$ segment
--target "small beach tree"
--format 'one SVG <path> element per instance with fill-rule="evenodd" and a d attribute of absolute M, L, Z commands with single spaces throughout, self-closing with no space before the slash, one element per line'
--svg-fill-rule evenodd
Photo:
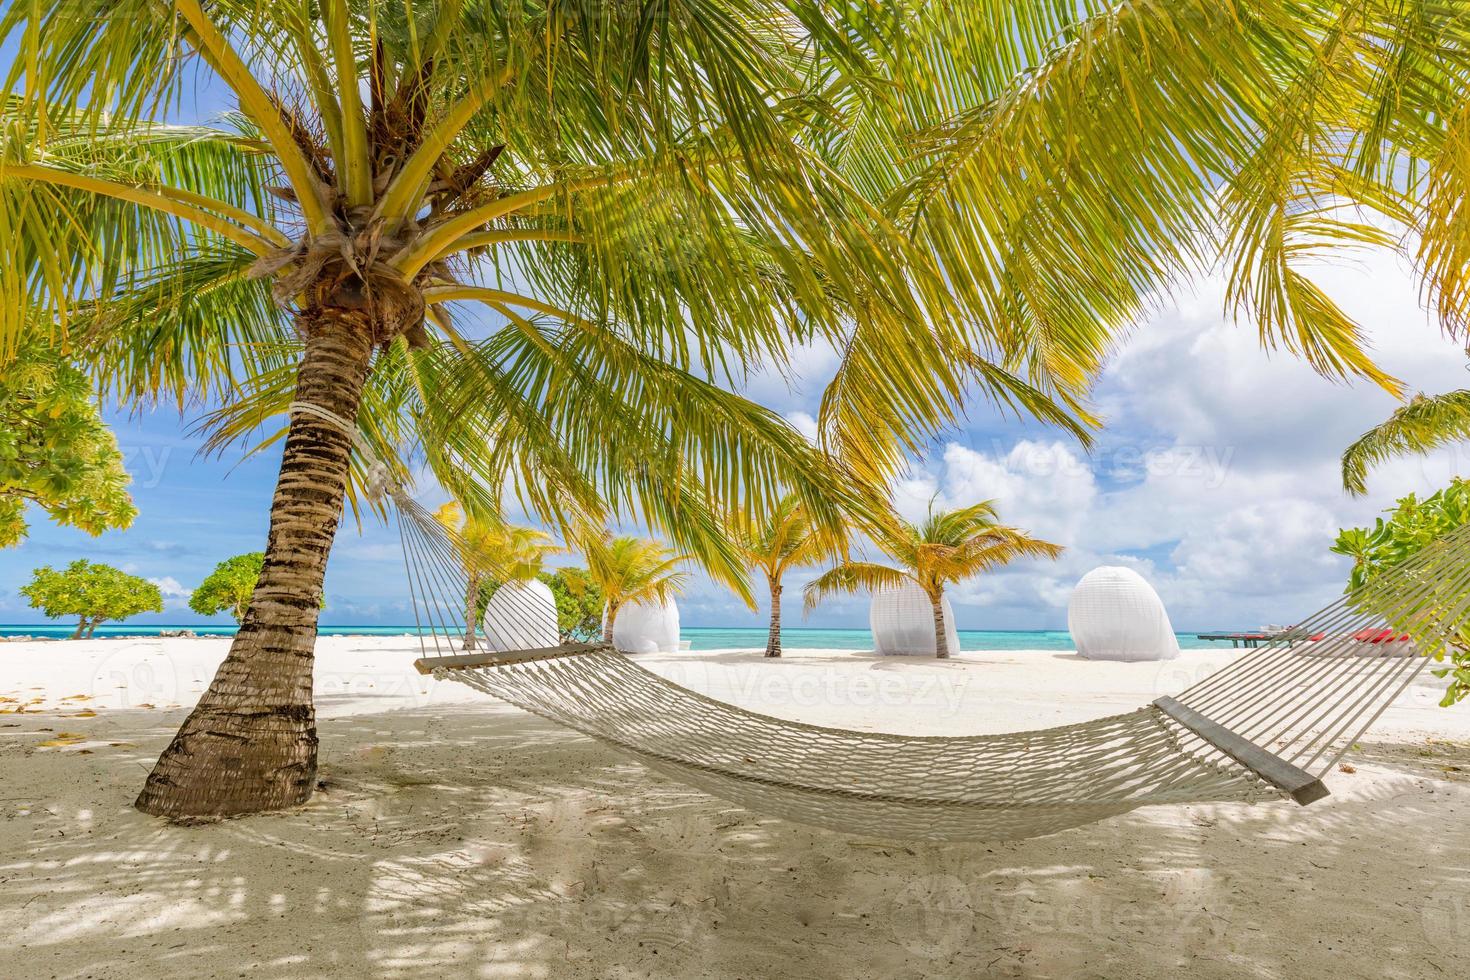
<path fill-rule="evenodd" d="M 674 552 L 655 540 L 630 536 L 614 536 L 605 531 L 587 529 L 577 535 L 576 544 L 586 560 L 588 576 L 601 592 L 605 602 L 602 629 L 602 642 L 612 644 L 616 619 L 620 610 L 630 603 L 665 602 L 682 591 L 688 576 L 680 567 L 689 558 Z"/>
<path fill-rule="evenodd" d="M 548 534 L 536 529 L 509 524 L 497 519 L 485 519 L 466 514 L 460 504 L 450 501 L 435 511 L 435 520 L 452 532 L 458 559 L 466 576 L 464 650 L 475 650 L 478 625 L 493 592 L 502 585 L 532 581 L 540 575 L 546 557 L 557 550 Z"/>
<path fill-rule="evenodd" d="M 539 579 L 550 589 L 556 602 L 559 634 L 563 642 L 591 642 L 601 635 L 605 603 L 601 591 L 584 568 L 565 567 L 540 575 Z"/>
<path fill-rule="evenodd" d="M 751 568 L 762 573 L 768 588 L 770 611 L 765 657 L 781 657 L 781 607 L 784 574 L 793 567 L 812 564 L 835 556 L 845 548 L 845 536 L 813 522 L 801 500 L 793 495 L 788 495 L 763 519 L 752 521 L 736 521 L 733 530 L 735 539 Z"/>
<path fill-rule="evenodd" d="M 46 616 L 53 618 L 75 616 L 80 619 L 71 639 L 90 638 L 101 623 L 125 619 L 143 612 L 162 612 L 163 604 L 160 589 L 148 580 L 105 564 L 76 560 L 60 571 L 46 565 L 35 569 L 30 583 L 20 589 L 20 593 L 28 599 L 32 607 L 41 609 Z"/>
<path fill-rule="evenodd" d="M 231 557 L 218 563 L 214 569 L 189 596 L 189 608 L 202 616 L 211 616 L 224 611 L 228 611 L 237 624 L 243 620 L 262 568 L 264 557 L 263 552 L 252 552 Z"/>
<path fill-rule="evenodd" d="M 1021 558 L 1057 558 L 1065 548 L 999 523 L 994 501 L 983 501 L 969 507 L 946 511 L 931 507 L 925 521 L 915 525 L 892 513 L 873 533 L 878 545 L 897 563 L 896 567 L 863 561 L 843 561 L 808 584 L 805 589 L 805 607 L 809 612 L 826 596 L 840 592 L 873 591 L 900 586 L 907 581 L 918 585 L 931 602 L 936 639 L 936 658 L 950 657 L 944 619 L 943 601 L 945 586 L 1003 566 Z"/>

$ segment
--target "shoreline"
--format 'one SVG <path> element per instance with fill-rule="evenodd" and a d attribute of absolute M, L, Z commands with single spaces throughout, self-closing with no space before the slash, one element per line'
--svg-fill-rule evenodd
<path fill-rule="evenodd" d="M 1040 650 L 1048 652 L 1066 652 L 1074 649 L 1070 634 L 1066 629 L 1014 630 L 958 629 L 962 652 Z M 872 652 L 872 631 L 861 627 L 783 627 L 783 648 L 793 650 L 839 649 Z M 766 627 L 684 627 L 681 634 L 694 652 L 715 653 L 732 649 L 755 649 L 765 647 Z M 234 636 L 234 626 L 131 626 L 104 626 L 89 640 L 126 640 L 228 638 Z M 417 640 L 419 633 L 414 626 L 324 626 L 319 627 L 318 637 L 378 639 L 387 638 Z M 71 641 L 72 626 L 11 625 L 0 625 L 0 643 Z M 1197 633 L 1186 631 L 1175 634 L 1184 653 L 1228 648 L 1229 644 L 1200 640 Z"/>

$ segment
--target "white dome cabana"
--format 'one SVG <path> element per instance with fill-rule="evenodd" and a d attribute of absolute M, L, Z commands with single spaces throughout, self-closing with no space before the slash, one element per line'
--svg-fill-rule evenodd
<path fill-rule="evenodd" d="M 613 647 L 619 651 L 633 653 L 674 652 L 680 648 L 680 621 L 677 603 L 671 598 L 662 603 L 633 603 L 619 609 L 613 631 Z"/>
<path fill-rule="evenodd" d="M 1088 659 L 1122 661 L 1152 661 L 1173 659 L 1181 655 L 1178 641 L 1162 601 L 1149 583 L 1133 569 L 1117 566 L 1101 566 L 1085 574 L 1075 588 L 1068 605 L 1068 626 L 1079 655 Z"/>
<path fill-rule="evenodd" d="M 549 587 L 541 581 L 532 580 L 528 582 L 508 583 L 499 587 L 487 604 L 482 621 L 487 648 L 495 652 L 556 647 L 560 640 L 555 599 Z"/>
<path fill-rule="evenodd" d="M 936 639 L 932 606 L 927 595 L 916 583 L 906 581 L 898 587 L 878 589 L 874 592 L 870 608 L 870 627 L 873 634 L 876 652 L 881 655 L 932 657 L 936 655 Z M 942 606 L 949 654 L 953 656 L 960 651 L 953 612 L 948 599 L 943 599 Z"/>

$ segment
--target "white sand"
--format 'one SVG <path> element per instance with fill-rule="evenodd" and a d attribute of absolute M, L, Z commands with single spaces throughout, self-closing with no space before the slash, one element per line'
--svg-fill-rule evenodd
<path fill-rule="evenodd" d="M 1393 707 L 1330 783 L 1334 795 L 1315 805 L 1159 807 L 1034 841 L 992 845 L 909 845 L 847 837 L 761 817 L 649 773 L 606 748 L 458 686 L 421 678 L 410 667 L 418 647 L 408 638 L 324 638 L 319 645 L 318 697 L 325 790 L 298 812 L 181 828 L 136 813 L 129 805 L 147 770 L 225 652 L 224 639 L 0 643 L 0 721 L 0 976 L 7 977 L 1164 977 L 1423 977 L 1470 975 L 1470 707 L 1437 709 L 1439 680 L 1427 677 Z M 1052 725 L 1131 709 L 1184 686 L 1237 655 L 1229 651 L 1189 652 L 1171 664 L 1099 664 L 1052 652 L 969 653 L 951 663 L 887 660 L 837 651 L 792 651 L 779 663 L 731 650 L 643 659 L 680 683 L 777 715 L 825 724 L 914 733 L 980 733 Z"/>

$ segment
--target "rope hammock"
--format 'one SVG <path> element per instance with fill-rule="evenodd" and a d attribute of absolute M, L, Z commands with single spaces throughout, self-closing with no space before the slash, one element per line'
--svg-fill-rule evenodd
<path fill-rule="evenodd" d="M 398 487 L 378 487 L 394 500 L 423 655 L 417 669 L 441 679 L 455 680 L 620 749 L 651 768 L 752 810 L 845 832 L 897 839 L 1002 840 L 1039 836 L 1156 804 L 1290 800 L 1305 806 L 1329 794 L 1321 779 L 1429 662 L 1470 641 L 1470 525 L 1450 532 L 1414 556 L 1174 697 L 1163 697 L 1133 712 L 1037 731 L 959 737 L 895 735 L 815 726 L 755 713 L 674 684 L 604 645 L 578 644 L 508 653 L 465 653 L 483 629 L 466 602 L 472 581 L 482 573 L 468 547 Z"/>

